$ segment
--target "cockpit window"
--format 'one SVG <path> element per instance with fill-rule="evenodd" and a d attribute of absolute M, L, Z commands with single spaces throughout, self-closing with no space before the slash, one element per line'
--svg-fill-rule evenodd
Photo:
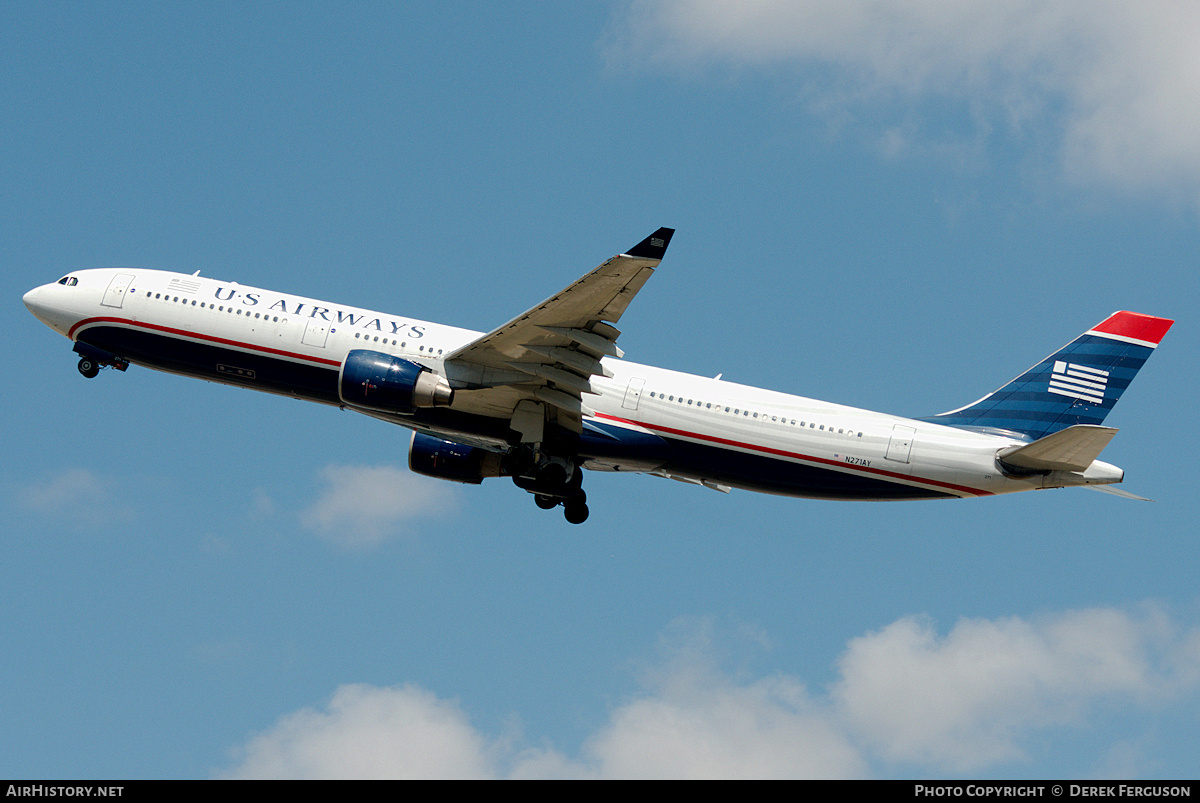
<path fill-rule="evenodd" d="M 68 286 L 73 286 L 77 285 L 78 281 L 76 277 L 70 276 L 66 276 L 59 280 L 58 284 Z"/>

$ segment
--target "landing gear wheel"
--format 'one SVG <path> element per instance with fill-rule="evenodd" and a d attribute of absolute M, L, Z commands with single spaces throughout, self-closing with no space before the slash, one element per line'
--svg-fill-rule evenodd
<path fill-rule="evenodd" d="M 559 504 L 559 500 L 551 496 L 540 494 L 534 494 L 535 504 L 541 509 L 548 510 L 553 508 Z"/>
<path fill-rule="evenodd" d="M 544 487 L 551 488 L 557 488 L 566 486 L 569 478 L 565 469 L 562 465 L 555 463 L 551 463 L 543 468 L 538 473 L 538 483 Z"/>
<path fill-rule="evenodd" d="M 587 520 L 589 513 L 587 505 L 581 501 L 573 500 L 565 504 L 564 509 L 564 514 L 566 521 L 572 524 L 580 524 Z"/>
<path fill-rule="evenodd" d="M 100 368 L 99 364 L 88 358 L 85 357 L 80 359 L 77 366 L 80 373 L 87 378 L 93 378 L 98 375 Z"/>

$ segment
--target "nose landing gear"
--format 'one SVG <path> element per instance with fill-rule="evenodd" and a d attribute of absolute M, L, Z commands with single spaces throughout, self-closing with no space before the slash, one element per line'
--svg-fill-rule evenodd
<path fill-rule="evenodd" d="M 77 341 L 73 350 L 81 356 L 77 366 L 81 375 L 90 379 L 96 377 L 102 367 L 110 367 L 120 371 L 125 371 L 128 367 L 128 361 L 88 344 Z"/>
<path fill-rule="evenodd" d="M 120 371 L 125 371 L 128 367 L 128 362 L 115 357 L 109 361 L 103 361 L 87 356 L 82 356 L 77 365 L 79 372 L 86 378 L 90 379 L 96 377 L 102 367 L 110 367 Z"/>

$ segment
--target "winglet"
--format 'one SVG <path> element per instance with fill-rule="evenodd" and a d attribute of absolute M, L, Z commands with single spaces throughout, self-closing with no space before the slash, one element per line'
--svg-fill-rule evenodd
<path fill-rule="evenodd" d="M 659 260 L 663 257 L 675 230 L 663 227 L 659 229 L 625 253 L 627 256 Z"/>

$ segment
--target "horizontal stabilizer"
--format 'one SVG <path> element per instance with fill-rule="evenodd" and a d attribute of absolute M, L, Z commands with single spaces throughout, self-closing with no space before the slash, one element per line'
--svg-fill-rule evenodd
<path fill-rule="evenodd" d="M 1108 485 L 1086 485 L 1082 486 L 1092 490 L 1098 491 L 1128 499 L 1139 501 L 1145 501 L 1152 502 L 1154 500 L 1131 493 L 1120 489 L 1114 488 Z"/>
<path fill-rule="evenodd" d="M 1071 426 L 1025 445 L 1008 447 L 999 451 L 996 456 L 1002 464 L 1028 470 L 1042 471 L 1047 470 L 1085 471 L 1092 464 L 1118 431 L 1114 428 L 1083 424 Z"/>

